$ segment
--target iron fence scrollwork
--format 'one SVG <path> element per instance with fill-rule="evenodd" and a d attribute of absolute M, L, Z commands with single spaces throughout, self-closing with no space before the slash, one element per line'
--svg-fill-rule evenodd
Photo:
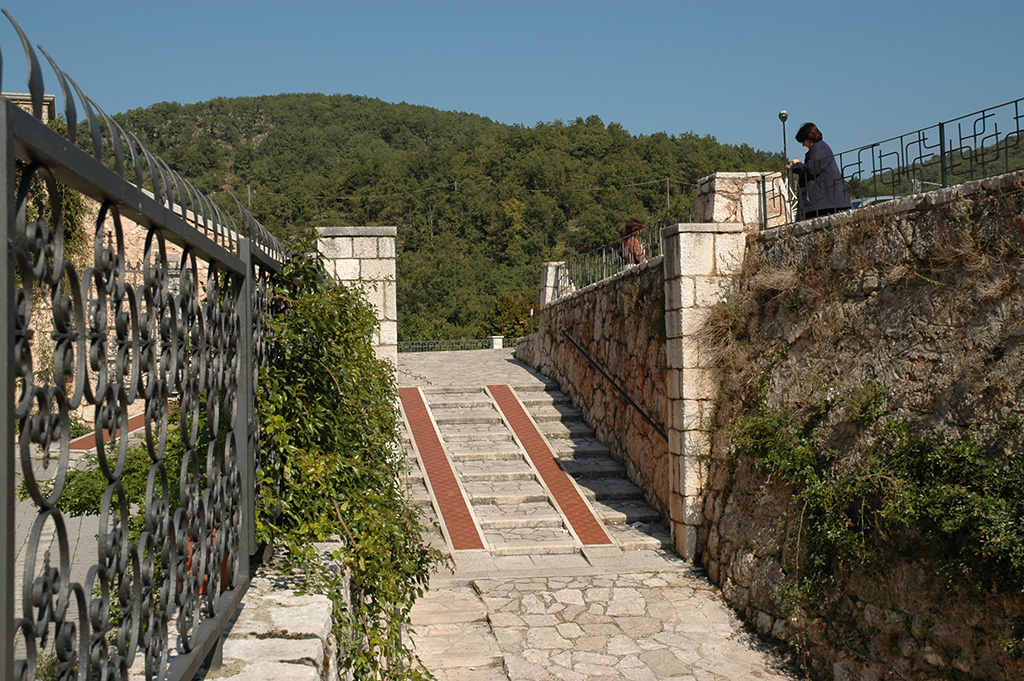
<path fill-rule="evenodd" d="M 254 398 L 258 364 L 267 360 L 267 278 L 286 258 L 286 249 L 243 209 L 237 219 L 205 197 L 99 109 L 44 51 L 64 94 L 67 137 L 61 137 L 40 120 L 43 80 L 36 52 L 13 19 L 28 58 L 31 113 L 0 99 L 0 172 L 5 233 L 0 252 L 0 301 L 7 316 L 0 339 L 0 437 L 5 454 L 0 470 L 0 678 L 32 680 L 46 657 L 58 679 L 127 679 L 132 668 L 146 678 L 175 681 L 192 677 L 215 645 L 249 584 L 249 555 L 254 551 L 255 481 L 258 467 L 273 455 L 260 452 Z M 74 534 L 61 504 L 72 469 L 79 464 L 69 451 L 71 414 L 87 408 L 94 417 L 95 461 L 106 482 L 94 535 Z M 84 254 L 72 254 L 66 246 L 59 184 L 98 202 Z M 148 471 L 144 503 L 137 507 L 127 497 L 125 474 L 133 437 L 147 455 Z M 84 110 L 92 154 L 76 148 L 77 99 Z M 125 241 L 127 219 L 143 228 L 145 236 L 141 254 Z M 140 434 L 129 437 L 129 420 L 142 415 Z M 86 566 L 71 558 L 94 555 Z M 72 550 L 93 541 L 96 550 Z M 28 499 L 15 501 L 19 484 Z"/>

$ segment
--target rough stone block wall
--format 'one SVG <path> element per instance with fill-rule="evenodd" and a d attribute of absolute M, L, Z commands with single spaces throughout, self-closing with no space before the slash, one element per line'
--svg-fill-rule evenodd
<path fill-rule="evenodd" d="M 616 459 L 623 463 L 631 480 L 643 489 L 651 505 L 667 515 L 669 500 L 668 450 L 666 443 L 562 334 L 565 330 L 606 371 L 663 431 L 666 425 L 666 391 L 664 297 L 662 258 L 656 258 L 640 266 L 628 269 L 613 278 L 566 296 L 539 311 L 539 331 L 533 338 L 517 346 L 516 356 L 557 381 Z"/>
<path fill-rule="evenodd" d="M 880 569 L 852 568 L 837 572 L 818 605 L 791 610 L 779 587 L 792 582 L 800 557 L 792 542 L 800 530 L 801 508 L 794 506 L 791 488 L 730 453 L 729 425 L 759 404 L 814 416 L 807 426 L 821 443 L 849 457 L 872 446 L 885 422 L 906 421 L 915 433 L 958 437 L 971 431 L 984 441 L 1002 423 L 1024 411 L 1024 176 L 1014 173 L 766 232 L 751 239 L 736 295 L 713 313 L 718 328 L 743 341 L 731 345 L 732 359 L 721 386 L 700 541 L 709 578 L 721 585 L 726 599 L 763 633 L 785 640 L 805 655 L 814 679 L 1024 679 L 1024 662 L 1013 651 L 1022 634 L 1024 596 L 1013 590 L 954 588 L 920 552 L 898 554 Z M 870 383 L 884 388 L 884 411 L 876 423 L 852 422 L 845 406 L 860 387 Z"/>

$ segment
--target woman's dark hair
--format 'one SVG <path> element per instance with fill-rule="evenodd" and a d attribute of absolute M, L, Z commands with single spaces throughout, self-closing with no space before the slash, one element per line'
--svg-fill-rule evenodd
<path fill-rule="evenodd" d="M 821 133 L 815 124 L 808 121 L 801 126 L 796 135 L 796 141 L 802 144 L 806 140 L 810 140 L 813 142 L 821 141 L 823 139 Z"/>

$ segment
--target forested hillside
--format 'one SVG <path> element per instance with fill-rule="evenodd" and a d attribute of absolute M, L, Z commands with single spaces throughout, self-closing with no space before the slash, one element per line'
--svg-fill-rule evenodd
<path fill-rule="evenodd" d="M 218 99 L 191 105 L 164 103 L 118 115 L 117 119 L 173 167 L 225 206 L 233 205 L 232 194 L 281 239 L 296 243 L 314 227 L 348 225 L 395 225 L 398 229 L 397 249 L 399 332 L 401 340 L 480 337 L 492 333 L 521 334 L 529 300 L 537 295 L 541 263 L 612 241 L 630 217 L 647 223 L 679 215 L 688 220 L 697 179 L 716 171 L 778 169 L 782 157 L 719 143 L 712 137 L 693 134 L 634 136 L 615 123 L 606 124 L 596 117 L 539 124 L 531 128 L 498 124 L 484 117 L 347 95 L 289 94 L 250 98 Z"/>

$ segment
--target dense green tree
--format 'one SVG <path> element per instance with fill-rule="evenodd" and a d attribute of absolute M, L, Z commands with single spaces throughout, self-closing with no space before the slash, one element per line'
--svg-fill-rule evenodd
<path fill-rule="evenodd" d="M 281 238 L 292 243 L 321 226 L 385 224 L 398 226 L 397 248 L 399 333 L 401 339 L 478 337 L 514 327 L 516 305 L 523 316 L 539 285 L 540 263 L 616 240 L 625 221 L 635 217 L 647 223 L 676 216 L 689 219 L 697 180 L 715 171 L 764 170 L 780 167 L 783 159 L 748 147 L 719 144 L 714 138 L 695 134 L 634 136 L 617 123 L 605 123 L 597 116 L 525 126 L 501 125 L 483 117 L 348 95 L 290 94 L 215 100 L 189 105 L 162 103 L 119 115 L 120 123 L 140 136 L 147 146 L 227 209 L 237 197 L 259 220 Z"/>

